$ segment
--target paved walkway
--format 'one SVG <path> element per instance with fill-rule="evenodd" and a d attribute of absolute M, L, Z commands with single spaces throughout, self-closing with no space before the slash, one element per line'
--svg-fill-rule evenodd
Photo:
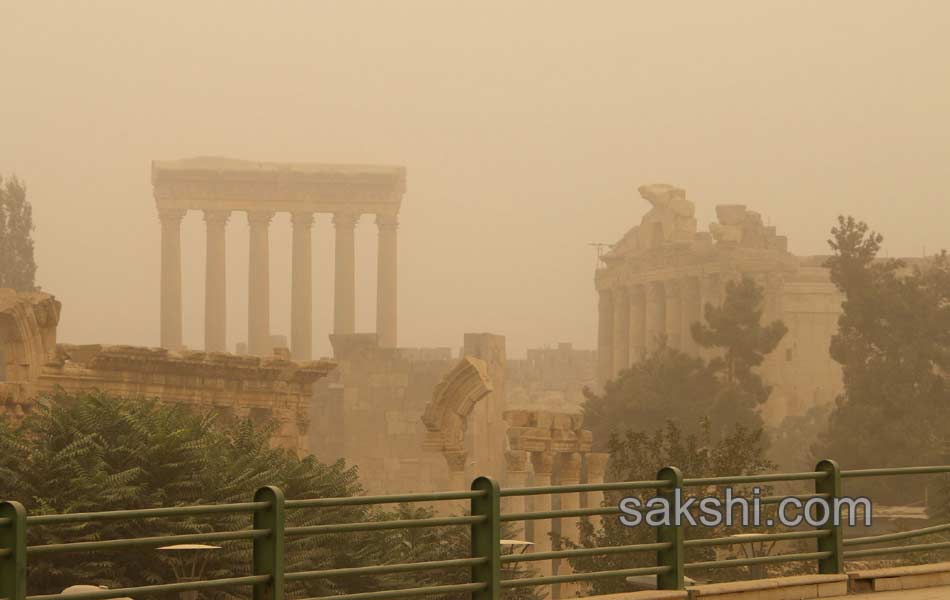
<path fill-rule="evenodd" d="M 950 587 L 946 586 L 925 588 L 912 590 L 885 592 L 862 594 L 851 596 L 857 600 L 945 600 L 950 600 Z"/>

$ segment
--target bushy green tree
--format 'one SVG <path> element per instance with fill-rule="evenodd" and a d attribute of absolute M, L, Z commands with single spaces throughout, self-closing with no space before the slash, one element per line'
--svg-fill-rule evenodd
<path fill-rule="evenodd" d="M 26 197 L 26 189 L 18 179 L 14 177 L 4 182 L 0 177 L 0 288 L 11 288 L 21 291 L 31 291 L 35 289 L 35 273 L 37 267 L 34 258 L 32 208 Z"/>
<path fill-rule="evenodd" d="M 829 242 L 834 254 L 827 262 L 832 280 L 845 297 L 836 333 L 830 344 L 831 357 L 842 365 L 844 391 L 836 400 L 827 431 L 816 446 L 817 453 L 836 457 L 846 469 L 870 466 L 898 466 L 939 462 L 942 441 L 950 435 L 950 389 L 947 384 L 947 374 L 950 370 L 950 257 L 943 253 L 911 268 L 901 260 L 877 259 L 883 237 L 852 217 L 840 217 Z"/>
<path fill-rule="evenodd" d="M 753 430 L 737 425 L 723 437 L 717 438 L 712 435 L 712 427 L 707 421 L 698 433 L 685 434 L 676 423 L 670 422 L 663 428 L 651 432 L 632 430 L 612 437 L 609 444 L 610 456 L 607 477 L 608 481 L 642 481 L 655 479 L 659 469 L 671 465 L 679 468 L 686 477 L 709 477 L 757 474 L 774 470 L 774 464 L 765 458 L 763 433 L 761 429 Z M 577 544 L 564 540 L 557 540 L 564 548 L 596 548 L 651 543 L 656 542 L 656 530 L 648 525 L 625 527 L 614 514 L 601 519 L 581 521 Z M 589 572 L 635 568 L 655 565 L 655 554 L 650 552 L 582 556 L 569 561 L 576 572 Z M 724 525 L 717 527 L 689 527 L 687 537 L 691 539 L 727 536 L 739 532 L 738 526 L 731 528 Z M 590 586 L 591 594 L 610 594 L 629 590 L 622 577 L 595 581 Z M 605 504 L 616 506 L 623 497 L 635 495 L 644 503 L 657 492 L 649 490 L 606 493 Z M 690 549 L 687 556 L 689 562 L 715 559 L 713 549 L 706 547 Z M 704 496 L 722 496 L 725 491 L 715 486 L 689 492 Z M 749 495 L 753 486 L 734 486 L 733 495 Z M 707 576 L 716 574 L 691 572 L 691 576 Z M 763 486 L 763 494 L 769 489 Z"/>
<path fill-rule="evenodd" d="M 363 493 L 355 470 L 340 461 L 327 465 L 310 456 L 301 457 L 271 445 L 271 428 L 246 421 L 224 423 L 209 415 L 196 414 L 185 407 L 138 399 L 122 399 L 99 393 L 61 394 L 42 399 L 35 412 L 16 428 L 0 423 L 0 497 L 24 502 L 31 514 L 82 512 L 205 504 L 248 502 L 262 485 L 279 485 L 288 498 L 346 497 Z M 286 572 L 296 572 L 465 557 L 469 554 L 466 528 L 445 527 L 286 537 Z M 174 581 L 172 559 L 155 549 L 138 547 L 132 550 L 78 552 L 70 554 L 37 555 L 29 561 L 31 593 L 54 593 L 77 583 L 118 587 Z M 249 513 L 170 518 L 127 519 L 30 527 L 30 544 L 134 538 L 245 529 L 252 523 Z M 288 584 L 288 592 L 303 597 L 378 591 L 416 582 L 451 583 L 468 576 L 465 572 L 442 571 L 417 575 L 341 576 Z M 287 510 L 287 527 L 432 516 L 428 507 L 401 507 L 394 512 L 366 506 Z M 251 556 L 249 541 L 224 541 L 221 550 L 211 552 L 204 574 L 208 579 L 244 575 Z M 511 597 L 533 599 L 530 588 Z M 235 589 L 233 595 L 246 598 L 247 590 Z"/>
<path fill-rule="evenodd" d="M 787 329 L 780 320 L 762 326 L 763 291 L 752 279 L 746 278 L 738 282 L 728 282 L 722 307 L 706 304 L 705 309 L 706 323 L 692 323 L 691 334 L 701 346 L 711 349 L 716 356 L 707 362 L 663 345 L 606 383 L 604 392 L 599 395 L 585 389 L 586 400 L 584 405 L 585 427 L 591 430 L 602 448 L 613 434 L 631 429 L 642 430 L 660 429 L 670 420 L 687 433 L 698 433 L 702 419 L 707 417 L 713 425 L 713 437 L 721 437 L 735 424 L 758 429 L 763 423 L 757 411 L 768 398 L 770 389 L 755 370 L 785 335 Z"/>
<path fill-rule="evenodd" d="M 726 282 L 725 297 L 721 306 L 706 304 L 704 312 L 706 323 L 696 322 L 691 325 L 691 332 L 697 343 L 718 353 L 707 366 L 715 373 L 720 382 L 709 415 L 714 422 L 727 423 L 739 423 L 752 427 L 759 427 L 762 423 L 757 411 L 768 399 L 771 389 L 755 369 L 760 367 L 766 356 L 774 350 L 788 330 L 782 321 L 776 320 L 766 325 L 762 325 L 764 291 L 752 278 L 744 277 L 739 282 L 731 281 Z"/>

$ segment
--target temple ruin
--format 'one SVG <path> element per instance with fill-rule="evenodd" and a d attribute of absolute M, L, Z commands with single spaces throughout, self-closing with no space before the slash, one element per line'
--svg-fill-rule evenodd
<path fill-rule="evenodd" d="M 161 347 L 176 351 L 182 347 L 182 307 L 180 223 L 188 211 L 202 211 L 206 224 L 205 351 L 226 351 L 226 255 L 225 230 L 232 212 L 246 212 L 249 230 L 248 353 L 262 357 L 271 351 L 270 310 L 269 225 L 276 211 L 291 213 L 292 228 L 291 354 L 296 360 L 310 360 L 312 349 L 312 256 L 311 231 L 316 213 L 332 213 L 335 231 L 334 308 L 333 334 L 355 333 L 355 226 L 363 214 L 375 214 L 378 231 L 378 258 L 376 330 L 381 347 L 397 346 L 397 238 L 398 214 L 405 189 L 405 169 L 401 167 L 257 162 L 205 157 L 152 163 L 152 185 L 161 223 Z"/>
<path fill-rule="evenodd" d="M 276 423 L 275 444 L 302 453 L 309 453 L 310 406 L 313 384 L 335 368 L 333 361 L 299 362 L 291 361 L 287 352 L 267 357 L 256 357 L 188 351 L 174 352 L 165 349 L 127 346 L 79 345 L 56 344 L 56 333 L 62 305 L 47 293 L 18 293 L 9 289 L 0 289 L 0 418 L 20 420 L 34 409 L 38 398 L 61 391 L 73 393 L 88 390 L 97 390 L 128 398 L 157 398 L 164 402 L 185 404 L 202 411 L 214 411 L 226 417 L 249 418 L 259 423 L 270 422 Z"/>
<path fill-rule="evenodd" d="M 602 258 L 602 266 L 596 270 L 595 285 L 599 295 L 598 356 L 598 380 L 601 385 L 654 349 L 663 338 L 669 346 L 694 355 L 705 354 L 691 338 L 690 325 L 704 318 L 702 307 L 708 303 L 719 305 L 723 299 L 726 282 L 749 275 L 765 289 L 763 321 L 781 319 L 789 329 L 786 336 L 761 367 L 765 379 L 775 387 L 762 415 L 773 424 L 785 416 L 802 414 L 812 405 L 831 402 L 841 389 L 840 366 L 829 357 L 829 340 L 836 330 L 843 297 L 833 285 L 821 257 L 798 257 L 788 252 L 786 237 L 778 234 L 775 227 L 765 225 L 760 214 L 738 204 L 716 206 L 717 222 L 710 225 L 708 231 L 698 231 L 694 204 L 686 199 L 685 191 L 669 184 L 641 186 L 638 192 L 653 207 Z"/>

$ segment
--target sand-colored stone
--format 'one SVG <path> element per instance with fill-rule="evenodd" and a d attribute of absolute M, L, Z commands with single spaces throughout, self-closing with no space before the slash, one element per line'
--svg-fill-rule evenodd
<path fill-rule="evenodd" d="M 840 367 L 828 356 L 829 341 L 837 326 L 842 297 L 831 281 L 822 257 L 799 257 L 787 252 L 787 239 L 763 221 L 762 215 L 738 203 L 716 206 L 717 220 L 706 232 L 697 230 L 694 207 L 683 190 L 670 185 L 660 184 L 640 187 L 640 194 L 652 207 L 603 257 L 594 279 L 599 296 L 598 355 L 597 377 L 599 386 L 658 345 L 658 340 L 664 337 L 668 345 L 688 353 L 709 358 L 709 353 L 699 348 L 689 332 L 692 324 L 703 319 L 704 306 L 721 304 L 727 283 L 748 275 L 765 287 L 764 320 L 782 319 L 790 331 L 767 359 L 760 370 L 774 391 L 762 414 L 770 424 L 807 411 L 812 406 L 831 402 L 841 389 Z"/>
<path fill-rule="evenodd" d="M 308 451 L 309 406 L 314 382 L 326 376 L 336 365 L 331 361 L 293 362 L 285 352 L 265 358 L 189 351 L 172 352 L 166 349 L 128 346 L 78 345 L 56 344 L 56 327 L 59 320 L 60 304 L 53 296 L 43 293 L 16 293 L 11 290 L 0 290 L 0 354 L 3 358 L 0 380 L 0 417 L 18 419 L 31 411 L 38 397 L 61 390 L 75 392 L 94 389 L 124 397 L 157 398 L 165 402 L 187 404 L 199 410 L 215 410 L 228 416 L 277 421 L 276 444 L 302 453 Z"/>

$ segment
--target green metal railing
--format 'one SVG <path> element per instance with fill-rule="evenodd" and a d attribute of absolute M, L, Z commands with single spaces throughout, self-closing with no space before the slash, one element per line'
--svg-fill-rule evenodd
<path fill-rule="evenodd" d="M 469 490 L 438 493 L 285 500 L 281 490 L 272 486 L 259 489 L 251 502 L 227 504 L 63 514 L 28 515 L 21 503 L 0 501 L 0 600 L 94 600 L 182 591 L 251 588 L 254 600 L 282 600 L 286 583 L 355 575 L 379 575 L 443 569 L 469 569 L 469 582 L 329 596 L 309 600 L 372 600 L 418 597 L 452 593 L 470 593 L 473 600 L 498 599 L 504 589 L 655 574 L 659 589 L 684 589 L 685 571 L 795 562 L 816 562 L 819 573 L 843 573 L 845 560 L 881 555 L 950 549 L 950 541 L 854 549 L 950 531 L 950 523 L 905 532 L 844 539 L 842 526 L 829 525 L 821 529 L 695 539 L 685 539 L 686 527 L 673 525 L 656 527 L 656 542 L 611 547 L 577 548 L 512 555 L 501 555 L 502 523 L 621 514 L 619 506 L 507 513 L 501 511 L 501 498 L 591 492 L 654 492 L 669 499 L 683 489 L 745 484 L 812 481 L 815 492 L 792 496 L 765 496 L 759 501 L 764 505 L 779 503 L 784 497 L 832 499 L 842 497 L 843 479 L 950 473 L 950 466 L 938 466 L 842 471 L 834 461 L 822 460 L 814 471 L 727 477 L 685 478 L 675 466 L 661 469 L 655 480 L 503 489 L 491 478 L 478 477 Z M 27 595 L 27 558 L 69 552 L 158 547 L 172 544 L 243 541 L 251 543 L 250 574 L 245 576 L 161 584 L 69 594 Z M 471 555 L 453 559 L 292 572 L 285 572 L 285 539 L 304 536 L 450 526 L 468 528 L 471 540 Z M 27 530 L 30 526 L 87 523 L 110 520 L 240 514 L 251 515 L 251 529 L 136 538 L 27 545 Z M 471 513 L 465 516 L 286 526 L 285 511 L 444 501 L 468 501 Z M 655 566 L 504 579 L 505 566 L 559 559 L 636 554 L 655 556 Z M 737 559 L 685 562 L 686 549 L 730 546 L 755 542 L 776 542 L 815 539 L 816 551 Z"/>

